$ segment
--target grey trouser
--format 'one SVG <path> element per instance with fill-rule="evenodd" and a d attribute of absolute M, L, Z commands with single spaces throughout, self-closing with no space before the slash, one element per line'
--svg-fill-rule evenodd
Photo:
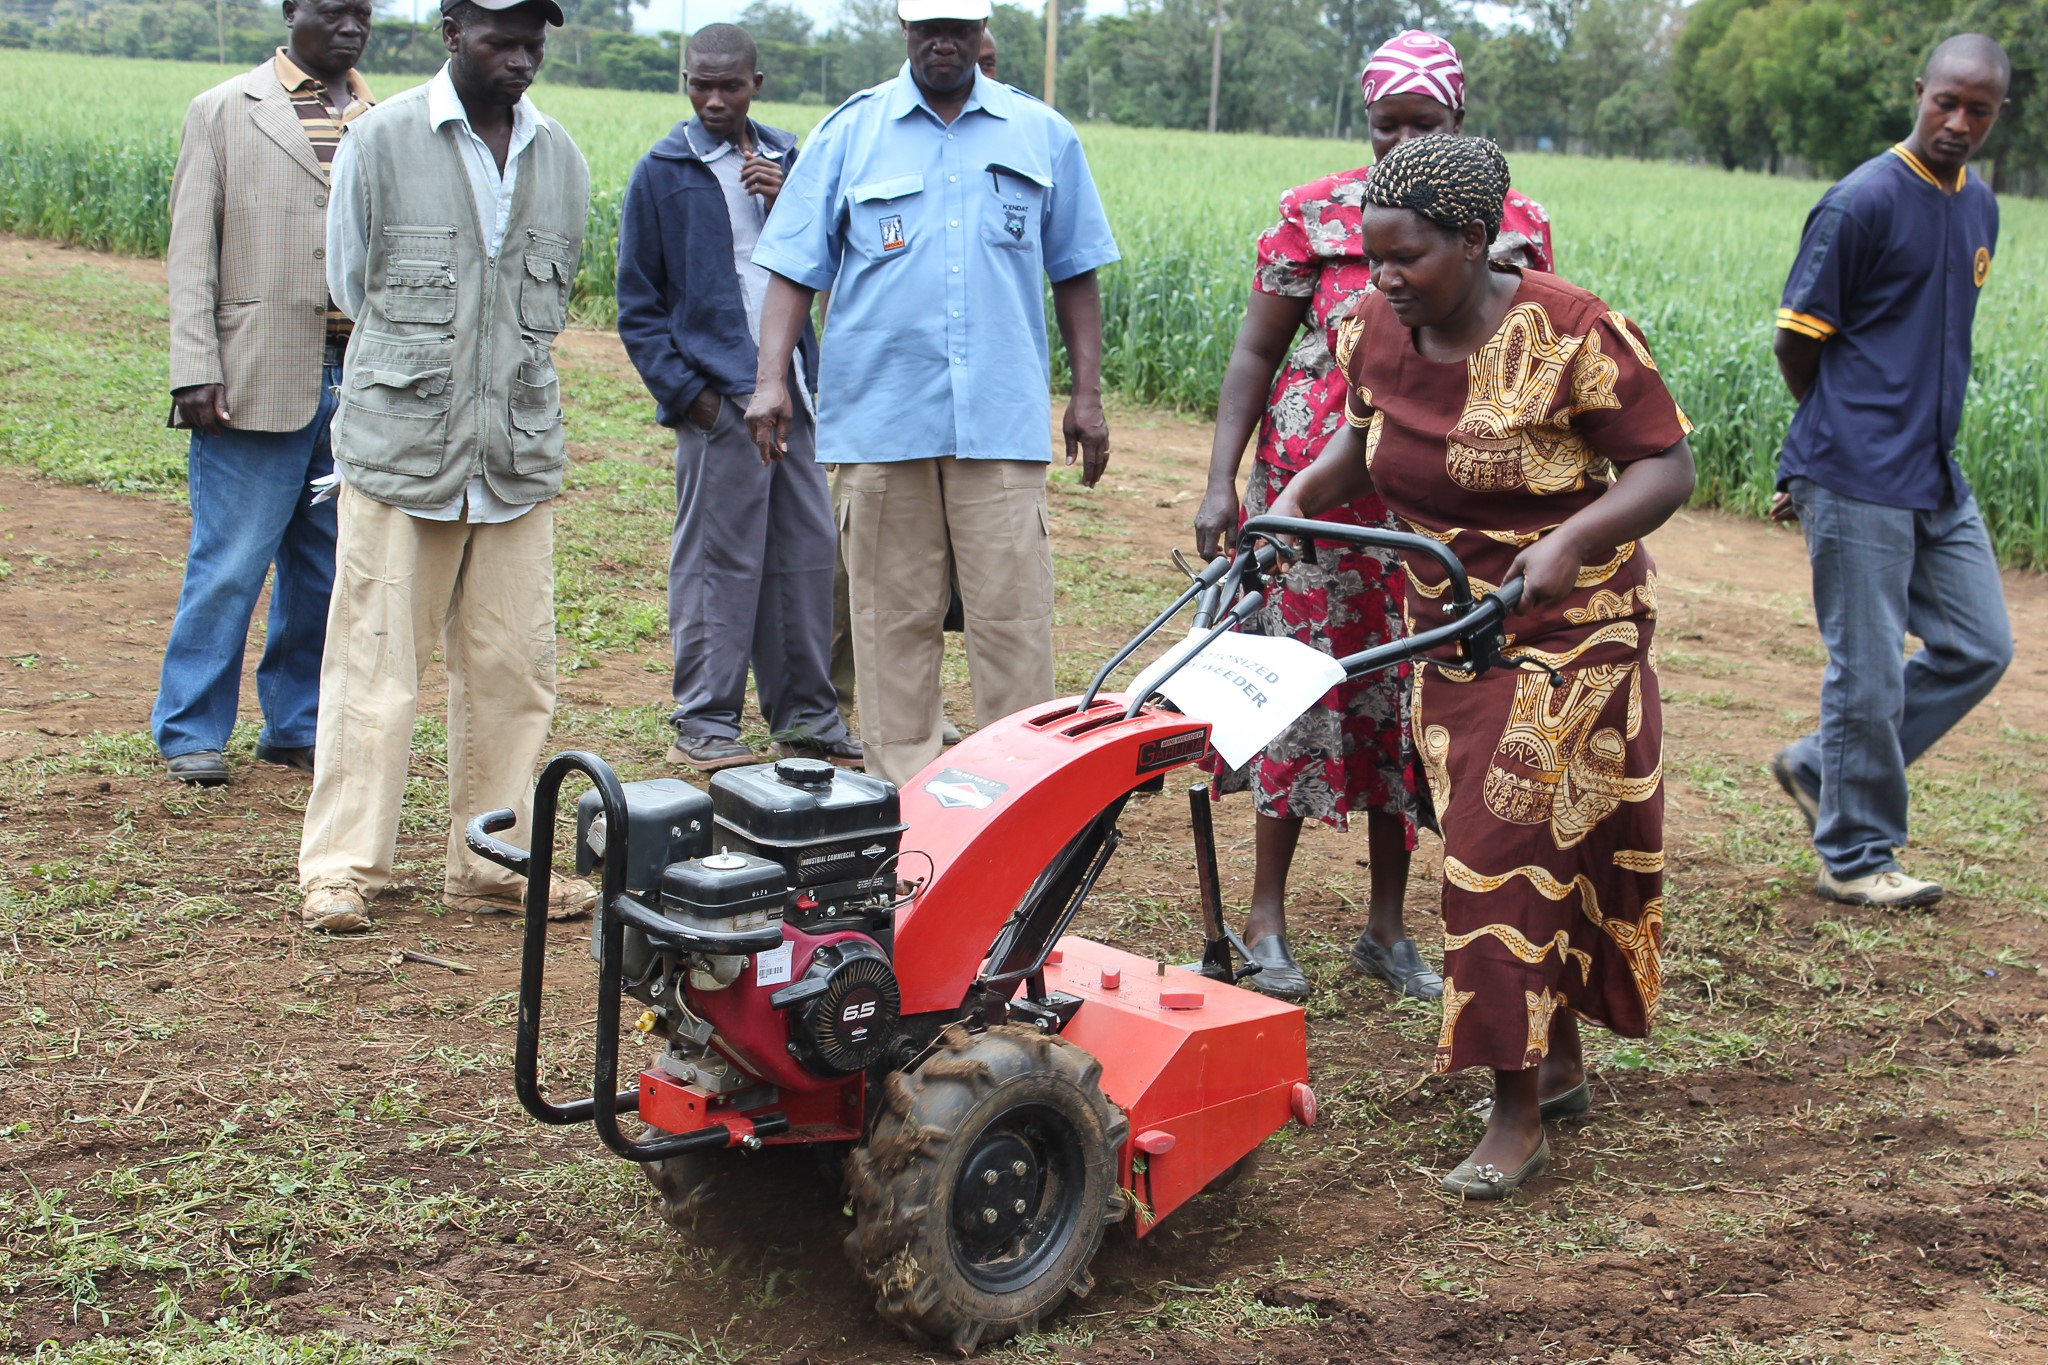
<path fill-rule="evenodd" d="M 1974 498 L 1926 512 L 1851 499 L 1801 477 L 1789 483 L 1812 562 L 1816 621 L 1830 659 L 1822 681 L 1820 729 L 1792 745 L 1789 758 L 1801 780 L 1820 795 L 1814 847 L 1832 874 L 1846 881 L 1897 867 L 1893 850 L 1908 840 L 1908 767 L 1991 691 L 2013 657 L 2013 646 L 1998 567 Z M 1903 652 L 1909 631 L 1925 643 L 1909 660 Z"/>
<path fill-rule="evenodd" d="M 693 737 L 737 737 L 750 663 L 763 713 L 775 737 L 806 737 L 829 743 L 846 738 L 829 676 L 836 533 L 826 476 L 815 460 L 815 428 L 810 416 L 799 411 L 788 430 L 788 454 L 765 468 L 743 420 L 743 405 L 727 396 L 710 431 L 701 431 L 686 419 L 677 432 L 676 511 L 670 561 L 668 603 L 674 663 L 672 724 Z"/>

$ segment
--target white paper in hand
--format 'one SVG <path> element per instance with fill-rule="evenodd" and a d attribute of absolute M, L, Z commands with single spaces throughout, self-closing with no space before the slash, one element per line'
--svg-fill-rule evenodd
<path fill-rule="evenodd" d="M 1291 638 L 1226 633 L 1165 682 L 1160 691 L 1186 715 L 1211 723 L 1211 745 L 1232 769 L 1243 765 L 1346 676 L 1334 658 Z M 1187 652 L 1193 641 L 1184 641 L 1166 656 L 1166 660 Z M 1163 668 L 1164 659 L 1145 670 L 1148 674 Z M 1141 674 L 1140 685 L 1150 682 Z"/>

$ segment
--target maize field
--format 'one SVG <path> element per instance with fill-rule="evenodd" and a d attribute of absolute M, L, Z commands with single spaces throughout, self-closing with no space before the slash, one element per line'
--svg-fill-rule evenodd
<path fill-rule="evenodd" d="M 1694 422 L 1701 501 L 1757 513 L 1770 502 L 1778 446 L 1792 409 L 1771 359 L 1772 317 L 1805 215 L 1823 185 L 1698 167 L 1525 153 L 1512 158 L 1516 184 L 1550 211 L 1562 274 L 1640 321 L 1676 396 Z M 1104 273 L 1105 385 L 1131 400 L 1210 411 L 1249 289 L 1252 237 L 1273 220 L 1281 190 L 1364 160 L 1362 144 L 1087 125 L 1081 133 L 1125 259 Z M 163 253 L 175 143 L 187 100 L 224 76 L 220 67 L 1 51 L 0 65 L 0 230 L 144 256 Z M 1975 375 L 1958 452 L 2005 563 L 2048 567 L 2048 204 L 2006 199 L 1999 253 L 1977 314 Z M 541 85 L 534 99 L 574 135 L 593 167 L 593 203 L 576 300 L 580 317 L 600 325 L 612 317 L 618 201 L 635 160 L 688 109 L 678 97 Z M 823 109 L 763 103 L 755 111 L 762 120 L 807 132 Z M 372 79 L 373 89 L 387 97 L 418 78 Z"/>

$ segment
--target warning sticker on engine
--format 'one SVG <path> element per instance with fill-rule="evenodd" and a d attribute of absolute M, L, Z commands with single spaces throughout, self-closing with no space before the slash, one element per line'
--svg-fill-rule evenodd
<path fill-rule="evenodd" d="M 793 943 L 786 939 L 778 948 L 755 955 L 756 986 L 784 985 L 791 980 Z"/>
<path fill-rule="evenodd" d="M 934 797 L 943 808 L 986 809 L 1008 789 L 1005 784 L 957 769 L 946 768 L 925 784 L 923 790 Z"/>

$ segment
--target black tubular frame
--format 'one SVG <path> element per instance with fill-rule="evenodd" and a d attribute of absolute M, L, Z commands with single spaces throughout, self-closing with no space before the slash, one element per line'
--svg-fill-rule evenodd
<path fill-rule="evenodd" d="M 585 751 L 565 751 L 543 766 L 534 791 L 531 827 L 536 834 L 531 851 L 522 851 L 492 836 L 515 825 L 515 813 L 506 808 L 478 815 L 466 828 L 466 843 L 473 852 L 526 878 L 525 915 L 514 1062 L 515 1088 L 523 1108 L 538 1121 L 559 1127 L 590 1121 L 606 1147 L 627 1160 L 647 1162 L 730 1145 L 739 1139 L 723 1124 L 651 1142 L 634 1141 L 621 1131 L 617 1115 L 639 1110 L 639 1089 L 620 1091 L 618 1083 L 620 1003 L 623 993 L 623 935 L 628 922 L 658 941 L 672 939 L 679 929 L 625 891 L 628 820 L 625 797 L 617 775 L 603 759 Z M 542 1095 L 538 1074 L 542 995 L 555 825 L 562 782 L 576 771 L 585 775 L 599 794 L 609 830 L 600 864 L 600 952 L 595 1049 L 590 1097 L 557 1106 Z M 752 1118 L 752 1137 L 764 1137 L 785 1131 L 789 1124 L 783 1114 L 767 1114 Z"/>
<path fill-rule="evenodd" d="M 1406 662 L 1444 644 L 1478 637 L 1498 624 L 1520 599 L 1521 583 L 1510 583 L 1481 603 L 1475 603 L 1467 573 L 1461 561 L 1442 542 L 1412 533 L 1286 517 L 1260 516 L 1249 519 L 1240 531 L 1237 553 L 1228 560 L 1219 556 L 1175 603 L 1114 656 L 1097 675 L 1095 687 L 1189 602 L 1202 596 L 1196 626 L 1203 626 L 1212 602 L 1227 599 L 1247 577 L 1259 585 L 1236 602 L 1198 643 L 1154 680 L 1148 693 L 1129 697 L 1125 716 L 1134 718 L 1160 687 L 1219 637 L 1245 623 L 1265 604 L 1262 574 L 1276 562 L 1279 537 L 1294 537 L 1308 547 L 1319 541 L 1420 555 L 1435 561 L 1447 574 L 1450 599 L 1444 606 L 1453 619 L 1445 625 L 1339 660 L 1349 679 Z M 1502 662 L 1496 644 L 1486 643 L 1473 653 L 1472 668 L 1481 672 Z M 1095 688 L 1091 687 L 1082 707 L 1093 701 Z"/>

